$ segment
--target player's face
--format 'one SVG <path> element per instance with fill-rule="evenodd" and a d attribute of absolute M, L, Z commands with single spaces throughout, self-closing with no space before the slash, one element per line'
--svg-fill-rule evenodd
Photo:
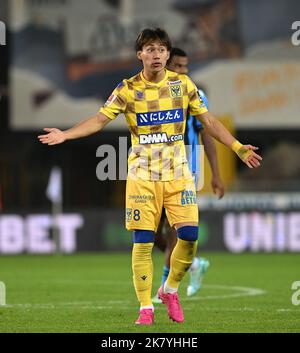
<path fill-rule="evenodd" d="M 172 57 L 171 61 L 168 66 L 168 69 L 175 72 L 179 74 L 187 74 L 188 72 L 188 58 L 185 56 L 176 56 L 176 55 Z"/>
<path fill-rule="evenodd" d="M 162 45 L 162 43 L 157 41 L 153 42 L 150 42 L 144 45 L 141 51 L 137 52 L 137 57 L 141 60 L 142 60 L 144 68 L 147 72 L 156 73 L 162 71 L 165 67 L 170 54 L 166 46 Z"/>

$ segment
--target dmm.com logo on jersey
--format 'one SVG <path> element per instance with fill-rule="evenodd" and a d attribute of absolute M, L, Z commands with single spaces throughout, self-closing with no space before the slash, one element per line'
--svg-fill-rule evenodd
<path fill-rule="evenodd" d="M 152 134 L 143 134 L 139 135 L 139 144 L 146 144 L 165 143 L 169 142 L 182 141 L 183 139 L 183 135 L 181 134 L 168 136 L 166 133 L 154 133 Z"/>
<path fill-rule="evenodd" d="M 172 123 L 183 122 L 183 109 L 175 109 L 171 110 L 166 110 L 154 112 L 139 113 L 135 114 L 137 115 L 137 125 L 140 126 L 156 125 Z"/>

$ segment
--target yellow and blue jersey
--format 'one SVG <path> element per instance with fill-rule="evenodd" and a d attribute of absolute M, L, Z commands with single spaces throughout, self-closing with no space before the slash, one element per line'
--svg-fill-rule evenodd
<path fill-rule="evenodd" d="M 112 120 L 122 113 L 125 115 L 127 124 L 131 133 L 132 149 L 128 161 L 128 173 L 146 180 L 153 180 L 168 181 L 187 176 L 189 171 L 184 142 L 184 134 L 188 115 L 200 115 L 206 112 L 207 108 L 198 94 L 196 86 L 188 76 L 165 70 L 165 76 L 163 80 L 157 83 L 147 81 L 141 72 L 127 80 L 123 80 L 116 88 L 100 111 Z"/>

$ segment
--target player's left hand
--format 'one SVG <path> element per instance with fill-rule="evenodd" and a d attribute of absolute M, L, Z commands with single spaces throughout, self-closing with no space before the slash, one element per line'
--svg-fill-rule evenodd
<path fill-rule="evenodd" d="M 260 162 L 262 159 L 262 157 L 253 151 L 259 150 L 257 149 L 259 148 L 251 145 L 243 145 L 237 152 L 238 155 L 241 160 L 250 168 L 256 168 L 260 166 Z"/>
<path fill-rule="evenodd" d="M 220 199 L 224 196 L 225 190 L 224 191 L 224 186 L 221 179 L 217 176 L 213 176 L 211 182 L 211 184 L 214 194 L 218 196 L 218 199 Z"/>

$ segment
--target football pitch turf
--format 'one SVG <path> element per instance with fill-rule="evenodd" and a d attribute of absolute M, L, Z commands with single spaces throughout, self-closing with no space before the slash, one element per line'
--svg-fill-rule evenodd
<path fill-rule="evenodd" d="M 161 333 L 249 332 L 300 332 L 300 305 L 292 305 L 292 294 L 300 300 L 300 296 L 292 288 L 292 283 L 300 280 L 300 254 L 245 254 L 239 255 L 224 253 L 211 253 L 205 254 L 212 264 L 204 278 L 203 288 L 193 297 L 187 298 L 185 293 L 188 280 L 188 274 L 180 287 L 180 297 L 185 315 L 185 322 L 181 324 L 174 323 L 168 319 L 165 307 L 161 304 L 155 305 L 155 325 L 145 327 L 135 326 L 134 322 L 138 314 L 138 306 L 132 283 L 131 260 L 131 253 L 99 253 L 93 254 L 39 256 L 0 256 L 0 280 L 6 284 L 6 306 L 0 306 L 0 332 L 77 332 L 120 333 L 149 332 Z M 155 251 L 153 258 L 155 268 L 153 294 L 159 286 L 163 261 L 163 255 Z"/>

